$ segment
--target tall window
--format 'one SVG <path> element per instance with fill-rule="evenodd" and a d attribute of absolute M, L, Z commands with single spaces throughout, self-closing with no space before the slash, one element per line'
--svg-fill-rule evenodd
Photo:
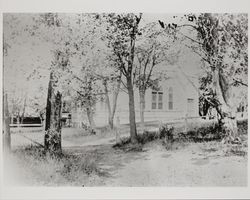
<path fill-rule="evenodd" d="M 163 109 L 163 92 L 159 91 L 152 91 L 152 109 Z"/>
<path fill-rule="evenodd" d="M 157 92 L 153 91 L 152 94 L 152 109 L 156 109 L 157 105 Z"/>
<path fill-rule="evenodd" d="M 163 109 L 163 92 L 158 92 L 158 109 Z"/>
<path fill-rule="evenodd" d="M 171 86 L 169 89 L 169 93 L 168 106 L 169 110 L 173 110 L 173 89 Z"/>
<path fill-rule="evenodd" d="M 188 98 L 187 101 L 188 99 L 187 111 L 189 116 L 194 116 L 195 114 L 195 112 L 194 99 Z"/>

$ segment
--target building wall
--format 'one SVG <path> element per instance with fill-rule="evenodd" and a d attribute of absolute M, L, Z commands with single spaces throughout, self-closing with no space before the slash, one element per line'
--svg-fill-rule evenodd
<path fill-rule="evenodd" d="M 185 102 L 185 95 L 186 95 L 183 91 L 180 85 L 173 79 L 169 79 L 169 80 L 164 81 L 161 83 L 162 87 L 163 97 L 163 108 L 161 109 L 152 109 L 152 89 L 148 89 L 146 92 L 145 97 L 145 110 L 144 115 L 145 121 L 166 121 L 171 119 L 184 117 L 186 107 Z M 121 93 L 117 103 L 117 107 L 116 118 L 119 117 L 121 123 L 129 123 L 129 116 L 128 95 L 125 93 Z M 140 123 L 140 108 L 139 93 L 138 89 L 134 89 L 135 103 L 136 121 Z M 169 99 L 169 88 L 172 87 L 173 89 L 173 108 L 174 109 L 170 110 L 168 105 Z"/>
<path fill-rule="evenodd" d="M 183 81 L 180 81 L 180 77 L 173 77 L 168 79 L 161 82 L 160 85 L 162 86 L 163 98 L 163 109 L 152 109 L 152 89 L 147 89 L 145 96 L 145 110 L 144 114 L 145 122 L 150 121 L 160 121 L 165 122 L 170 120 L 174 120 L 182 118 L 186 116 L 191 117 L 198 117 L 198 93 L 193 86 L 183 80 L 186 79 L 182 77 Z M 116 112 L 114 118 L 114 123 L 126 124 L 129 123 L 129 107 L 128 103 L 129 101 L 127 93 L 121 91 L 118 96 L 117 103 L 117 107 Z M 97 126 L 104 126 L 108 124 L 108 111 L 105 102 L 97 102 L 95 109 L 94 119 Z M 80 125 L 82 122 L 88 124 L 88 120 L 84 111 L 75 111 L 79 113 L 72 114 L 72 121 Z M 139 92 L 137 88 L 134 89 L 135 108 L 136 122 L 140 122 L 140 109 Z M 171 86 L 173 89 L 173 108 L 171 111 L 169 108 L 169 90 Z M 112 104 L 112 96 L 110 96 L 111 106 Z"/>

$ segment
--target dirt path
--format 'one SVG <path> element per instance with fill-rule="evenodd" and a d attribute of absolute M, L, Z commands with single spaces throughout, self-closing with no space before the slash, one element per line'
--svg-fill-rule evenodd
<path fill-rule="evenodd" d="M 116 171 L 113 178 L 107 181 L 106 185 L 113 186 L 247 186 L 247 162 L 241 157 L 236 156 L 228 157 L 221 157 L 220 155 L 203 153 L 195 152 L 199 149 L 191 146 L 182 150 L 171 152 L 167 152 L 154 150 L 150 150 L 141 154 L 141 158 L 131 162 L 127 163 L 123 167 Z"/>
<path fill-rule="evenodd" d="M 160 141 L 152 142 L 144 146 L 142 152 L 126 152 L 111 147 L 115 142 L 114 136 L 106 138 L 76 143 L 72 140 L 63 140 L 63 150 L 71 155 L 76 155 L 83 159 L 87 157 L 99 168 L 102 173 L 98 175 L 94 175 L 89 178 L 81 180 L 77 180 L 72 179 L 72 185 L 79 186 L 83 185 L 88 186 L 177 186 L 247 186 L 247 156 L 237 156 L 233 154 L 227 154 L 225 146 L 219 142 L 195 143 L 176 144 L 171 150 L 166 150 L 163 146 Z M 12 142 L 24 145 L 33 143 L 26 137 L 29 137 L 37 142 L 41 142 L 43 138 L 42 136 L 38 138 L 33 136 L 40 134 L 32 133 L 23 137 L 20 135 L 16 135 L 12 138 Z"/>
<path fill-rule="evenodd" d="M 35 135 L 34 133 L 21 133 L 17 134 L 13 134 L 12 137 L 12 147 L 15 148 L 22 147 L 20 146 L 38 145 L 38 146 L 43 145 L 43 137 L 39 135 Z M 71 148 L 90 146 L 100 145 L 111 144 L 115 144 L 116 141 L 114 136 L 110 136 L 110 137 L 103 138 L 96 140 L 91 139 L 90 141 L 86 140 L 87 141 L 77 141 L 65 139 L 62 140 L 62 147 L 64 148 L 68 148 L 73 147 Z M 126 135 L 125 135 L 121 137 L 128 136 Z"/>
<path fill-rule="evenodd" d="M 73 147 L 71 148 L 90 146 L 100 145 L 111 144 L 115 144 L 116 140 L 116 139 L 115 135 L 109 135 L 104 137 L 92 135 L 76 137 L 69 137 L 64 133 L 63 132 L 62 143 L 62 147 L 64 148 L 68 148 Z M 20 133 L 16 133 L 11 135 L 12 139 L 12 147 L 17 148 L 22 146 L 35 145 L 39 145 L 37 146 L 43 145 L 44 141 L 44 135 L 41 133 L 24 132 Z M 130 136 L 127 134 L 124 134 L 120 135 L 120 138 L 126 137 Z"/>
<path fill-rule="evenodd" d="M 121 150 L 115 150 L 108 144 L 104 145 L 90 146 L 83 148 L 74 149 L 70 148 L 68 150 L 77 154 L 87 156 L 85 155 L 97 156 L 95 162 L 104 174 L 102 177 L 96 177 L 90 182 L 83 183 L 87 186 L 124 186 L 128 187 L 133 186 L 197 186 L 247 186 L 247 156 L 225 155 L 225 149 L 221 148 L 219 142 L 200 143 L 182 144 L 170 151 L 166 150 L 159 142 L 154 142 L 145 146 L 143 152 L 129 152 L 125 153 Z"/>

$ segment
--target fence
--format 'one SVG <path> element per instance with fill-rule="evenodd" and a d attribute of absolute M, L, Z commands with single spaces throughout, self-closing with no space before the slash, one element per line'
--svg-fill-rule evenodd
<path fill-rule="evenodd" d="M 38 123 L 40 124 L 11 124 L 9 125 L 11 128 L 15 128 L 18 127 L 16 128 L 21 127 L 41 127 L 44 125 L 42 124 Z"/>

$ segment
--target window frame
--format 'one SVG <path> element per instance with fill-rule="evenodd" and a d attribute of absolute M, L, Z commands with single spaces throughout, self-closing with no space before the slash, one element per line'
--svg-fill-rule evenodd
<path fill-rule="evenodd" d="M 151 101 L 152 99 L 151 104 L 151 109 L 154 110 L 163 110 L 163 96 L 164 94 L 162 90 L 152 90 L 151 94 L 152 96 Z M 161 95 L 161 99 L 160 97 Z M 162 106 L 159 106 L 160 105 Z"/>
<path fill-rule="evenodd" d="M 152 91 L 151 95 L 152 93 L 152 96 L 151 109 L 154 110 L 158 109 L 157 108 L 157 91 Z"/>
<path fill-rule="evenodd" d="M 158 102 L 158 108 L 159 110 L 163 110 L 163 93 L 164 92 L 160 91 L 158 93 L 158 99 L 157 104 Z M 161 99 L 160 101 L 160 97 L 161 95 Z M 161 106 L 160 107 L 160 105 L 161 105 Z"/>
<path fill-rule="evenodd" d="M 168 110 L 174 110 L 174 102 L 173 91 L 173 87 L 169 87 L 168 94 Z"/>

